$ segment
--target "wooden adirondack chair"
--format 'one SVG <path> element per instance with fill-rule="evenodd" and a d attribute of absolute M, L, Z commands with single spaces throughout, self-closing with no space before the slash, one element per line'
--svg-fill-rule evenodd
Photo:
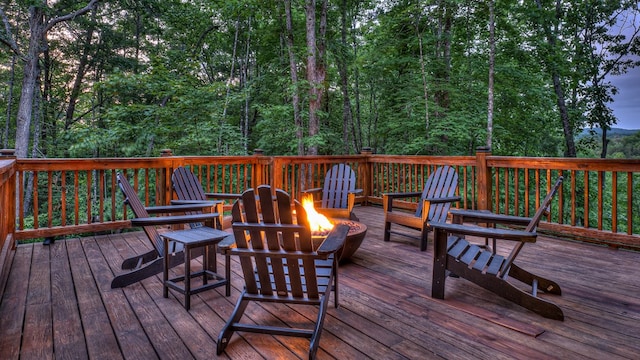
<path fill-rule="evenodd" d="M 441 166 L 431 173 L 428 178 L 422 192 L 411 192 L 389 193 L 383 194 L 383 207 L 385 215 L 384 241 L 390 241 L 390 234 L 393 233 L 399 235 L 413 237 L 405 232 L 396 232 L 391 230 L 391 224 L 395 224 L 420 231 L 420 250 L 425 251 L 427 247 L 427 238 L 433 222 L 445 222 L 447 218 L 451 203 L 461 201 L 460 197 L 455 195 L 458 185 L 458 175 L 454 168 L 450 166 Z M 394 200 L 414 197 L 420 197 L 415 213 L 409 213 L 405 211 L 394 211 Z"/>
<path fill-rule="evenodd" d="M 214 206 L 211 212 L 219 213 L 219 219 L 217 220 L 218 228 L 222 230 L 223 224 L 223 201 L 226 199 L 237 199 L 240 194 L 229 194 L 207 193 L 204 190 L 198 178 L 189 169 L 182 167 L 178 167 L 173 172 L 171 177 L 172 183 L 172 187 L 178 199 L 172 201 L 172 204 L 185 204 L 200 203 L 208 201 L 214 201 Z M 198 224 L 192 224 L 192 227 L 200 225 Z"/>
<path fill-rule="evenodd" d="M 213 203 L 209 202 L 183 205 L 169 206 L 145 207 L 139 199 L 137 194 L 123 174 L 117 174 L 117 182 L 125 197 L 125 202 L 132 210 L 136 218 L 132 220 L 132 225 L 142 227 L 149 240 L 152 249 L 146 253 L 129 258 L 123 261 L 121 269 L 131 271 L 117 276 L 112 280 L 111 288 L 118 288 L 123 287 L 160 273 L 163 271 L 164 243 L 156 227 L 163 225 L 200 223 L 219 220 L 219 213 L 204 213 L 203 209 L 211 208 Z M 173 243 L 169 245 L 171 254 L 176 256 L 170 256 L 170 268 L 184 263 L 181 245 Z M 149 214 L 163 214 L 178 213 L 183 214 L 189 212 L 199 212 L 199 214 L 163 216 L 153 217 Z M 194 252 L 193 258 L 202 254 Z"/>
<path fill-rule="evenodd" d="M 326 173 L 322 188 L 315 188 L 302 191 L 302 193 L 309 194 L 315 197 L 321 197 L 316 202 L 315 207 L 318 212 L 330 218 L 338 218 L 358 220 L 352 211 L 355 204 L 355 196 L 362 193 L 363 189 L 356 189 L 356 175 L 349 165 L 345 164 L 336 164 Z"/>
<path fill-rule="evenodd" d="M 537 296 L 538 289 L 547 293 L 561 295 L 561 290 L 558 284 L 550 280 L 533 274 L 516 265 L 514 261 L 526 243 L 535 243 L 537 236 L 536 229 L 541 219 L 548 211 L 552 198 L 562 183 L 564 178 L 560 177 L 546 197 L 533 217 L 529 218 L 501 215 L 479 211 L 451 210 L 459 224 L 433 223 L 435 237 L 432 291 L 432 297 L 444 300 L 444 290 L 446 275 L 453 274 L 468 280 L 500 296 L 547 318 L 559 320 L 564 320 L 563 311 L 556 305 Z M 495 249 L 470 243 L 464 236 L 475 236 L 494 239 L 512 241 L 514 246 L 508 256 L 499 255 Z M 483 227 L 474 225 L 463 225 L 462 222 L 480 223 L 490 225 L 502 224 L 527 226 L 524 230 L 515 230 L 508 228 Z M 518 280 L 532 287 L 531 293 L 527 293 L 509 282 L 508 278 Z"/>
<path fill-rule="evenodd" d="M 230 318 L 219 334 L 216 353 L 221 354 L 229 343 L 234 332 L 238 331 L 304 337 L 310 338 L 309 358 L 313 360 L 317 351 L 331 291 L 337 272 L 336 252 L 343 244 L 349 229 L 348 225 L 337 225 L 315 250 L 304 208 L 296 201 L 292 204 L 291 196 L 281 190 L 276 191 L 274 200 L 271 187 L 264 185 L 255 190 L 251 188 L 242 194 L 241 200 L 236 201 L 232 209 L 233 227 L 237 247 L 230 250 L 231 254 L 239 256 L 245 282 L 245 287 Z M 287 304 L 299 304 L 319 306 L 316 320 L 313 328 L 300 328 L 278 327 L 249 323 L 239 323 L 247 306 L 251 301 Z M 333 305 L 338 306 L 336 295 Z"/>

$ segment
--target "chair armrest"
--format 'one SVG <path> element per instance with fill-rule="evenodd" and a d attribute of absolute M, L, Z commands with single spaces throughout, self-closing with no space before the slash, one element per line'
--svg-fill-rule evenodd
<path fill-rule="evenodd" d="M 418 197 L 422 195 L 422 192 L 399 192 L 395 193 L 385 193 L 382 195 L 393 199 L 398 198 Z"/>
<path fill-rule="evenodd" d="M 363 189 L 355 189 L 351 191 L 348 192 L 351 193 L 358 195 L 363 193 Z"/>
<path fill-rule="evenodd" d="M 197 201 L 199 202 L 186 203 L 178 205 L 155 206 L 149 207 L 145 207 L 146 211 L 150 214 L 167 213 L 175 213 L 191 211 L 202 211 L 205 209 L 210 208 L 216 205 L 216 202 L 210 201 Z"/>
<path fill-rule="evenodd" d="M 518 230 L 490 228 L 472 225 L 449 224 L 445 223 L 435 222 L 430 225 L 435 231 L 439 230 L 443 230 L 450 234 L 461 235 L 466 235 L 490 238 L 494 238 L 502 240 L 506 240 L 528 242 L 536 242 L 537 234 L 536 232 L 531 232 Z"/>
<path fill-rule="evenodd" d="M 317 250 L 318 255 L 324 255 L 334 253 L 340 249 L 344 244 L 345 240 L 350 228 L 347 224 L 339 224 L 333 228 L 326 238 L 322 243 Z"/>
<path fill-rule="evenodd" d="M 234 236 L 230 232 L 229 236 L 226 237 L 217 244 L 219 252 L 224 253 L 231 249 L 235 247 L 235 240 Z"/>
<path fill-rule="evenodd" d="M 397 192 L 399 193 L 384 193 L 383 196 L 383 210 L 385 213 L 390 212 L 393 210 L 393 200 L 395 199 L 402 198 L 419 197 L 423 194 L 420 192 L 405 192 L 401 193 Z"/>
<path fill-rule="evenodd" d="M 322 192 L 323 189 L 321 188 L 311 188 L 313 189 L 301 190 L 301 193 L 311 193 L 313 194 Z"/>
<path fill-rule="evenodd" d="M 218 219 L 219 214 L 215 213 L 204 213 L 200 214 L 184 215 L 168 216 L 164 216 L 141 218 L 135 218 L 130 221 L 133 226 L 152 226 L 163 225 L 182 224 L 204 222 L 210 220 L 214 220 Z"/>
<path fill-rule="evenodd" d="M 478 210 L 471 210 L 451 209 L 450 214 L 458 221 L 464 222 L 481 223 L 501 224 L 516 225 L 520 225 L 525 226 L 529 224 L 532 219 L 527 217 L 521 217 L 509 215 L 496 214 L 491 212 Z"/>
<path fill-rule="evenodd" d="M 212 199 L 233 200 L 240 198 L 242 194 L 238 193 L 205 193 L 206 197 Z"/>
<path fill-rule="evenodd" d="M 449 197 L 429 198 L 425 198 L 424 200 L 429 202 L 433 204 L 439 203 L 443 203 L 456 202 L 461 201 L 461 197 L 459 196 L 454 196 L 453 197 Z"/>
<path fill-rule="evenodd" d="M 214 207 L 218 204 L 224 202 L 221 200 L 210 200 L 212 201 L 206 200 L 179 200 L 175 199 L 177 200 L 171 200 L 171 205 L 192 205 L 199 204 L 206 205 L 204 204 L 208 205 L 203 207 Z"/>

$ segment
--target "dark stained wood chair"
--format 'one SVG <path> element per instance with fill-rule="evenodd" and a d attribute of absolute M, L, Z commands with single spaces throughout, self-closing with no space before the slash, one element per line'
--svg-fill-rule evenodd
<path fill-rule="evenodd" d="M 172 200 L 172 204 L 180 205 L 185 204 L 201 203 L 208 201 L 213 201 L 213 207 L 210 212 L 214 212 L 219 214 L 219 218 L 217 221 L 218 228 L 222 230 L 223 218 L 223 199 L 237 199 L 240 194 L 228 194 L 206 193 L 196 175 L 188 169 L 184 167 L 177 167 L 173 172 L 171 177 L 172 183 L 172 187 L 178 199 Z M 190 225 L 194 227 L 201 225 L 196 223 Z"/>
<path fill-rule="evenodd" d="M 532 218 L 524 218 L 513 216 L 495 214 L 488 212 L 465 210 L 451 210 L 456 222 L 461 224 L 433 223 L 435 243 L 433 270 L 432 297 L 444 300 L 445 277 L 452 274 L 468 280 L 504 298 L 547 318 L 558 320 L 564 320 L 563 311 L 555 304 L 537 296 L 539 290 L 552 294 L 561 295 L 560 285 L 550 280 L 533 274 L 513 263 L 526 243 L 535 243 L 537 236 L 536 229 L 541 219 L 548 211 L 553 197 L 564 180 L 560 177 L 545 198 Z M 515 244 L 507 256 L 502 255 L 494 248 L 473 244 L 464 236 L 471 236 L 508 241 Z M 514 279 L 531 286 L 531 293 L 526 292 L 510 283 L 507 279 Z M 489 227 L 465 224 L 463 222 L 489 225 Z M 518 225 L 525 225 L 524 230 L 512 229 Z M 499 228 L 494 226 L 500 224 L 511 226 Z"/>
<path fill-rule="evenodd" d="M 130 207 L 135 217 L 132 221 L 132 226 L 141 226 L 148 238 L 152 249 L 146 253 L 129 258 L 123 261 L 121 268 L 130 271 L 113 278 L 110 288 L 120 288 L 163 272 L 164 244 L 161 235 L 156 227 L 165 225 L 202 223 L 211 221 L 216 222 L 219 218 L 219 213 L 207 213 L 206 210 L 211 208 L 213 202 L 181 205 L 167 206 L 145 207 L 139 198 L 137 194 L 124 175 L 119 173 L 117 177 L 118 184 L 125 198 L 124 202 Z M 184 263 L 184 256 L 182 256 L 182 246 L 172 242 L 169 249 L 172 254 L 177 256 L 170 256 L 170 268 Z M 149 214 L 180 214 L 176 215 L 153 216 Z M 225 247 L 231 239 L 225 241 L 218 246 Z M 201 252 L 194 251 L 193 257 L 199 256 Z M 196 214 L 185 214 L 190 212 L 199 212 Z"/>
<path fill-rule="evenodd" d="M 355 204 L 355 197 L 364 191 L 361 189 L 356 189 L 356 174 L 348 164 L 335 164 L 325 175 L 324 182 L 322 188 L 315 188 L 302 191 L 302 193 L 311 194 L 315 198 L 314 204 L 316 211 L 330 218 L 338 218 L 358 220 L 352 211 Z"/>
<path fill-rule="evenodd" d="M 344 243 L 349 227 L 345 225 L 338 225 L 330 232 L 324 241 L 315 248 L 304 209 L 298 201 L 293 202 L 290 196 L 282 190 L 276 190 L 274 200 L 271 186 L 263 185 L 255 189 L 249 189 L 243 193 L 241 199 L 235 202 L 232 211 L 232 226 L 237 246 L 229 252 L 239 257 L 245 281 L 245 287 L 230 318 L 219 334 L 216 353 L 221 354 L 229 343 L 234 331 L 303 337 L 310 339 L 309 358 L 313 360 L 317 351 L 330 296 L 337 273 L 337 263 L 334 255 Z M 251 301 L 287 304 L 302 304 L 317 307 L 317 317 L 313 327 L 306 328 L 276 327 L 267 325 L 240 322 L 247 306 Z M 338 307 L 336 295 L 334 305 Z"/>
<path fill-rule="evenodd" d="M 408 228 L 420 231 L 419 242 L 420 240 L 420 250 L 424 252 L 427 248 L 427 242 L 428 234 L 431 229 L 430 224 L 434 222 L 445 222 L 447 218 L 451 203 L 460 201 L 460 197 L 455 195 L 458 185 L 458 175 L 455 169 L 450 166 L 442 166 L 437 168 L 429 175 L 422 192 L 410 192 L 388 193 L 383 194 L 383 208 L 385 216 L 384 241 L 390 241 L 390 237 L 391 233 L 404 236 L 413 237 L 412 235 L 405 232 L 400 232 L 392 231 L 391 225 L 396 224 Z M 394 212 L 394 200 L 406 198 L 415 198 L 420 197 L 415 213 L 410 213 L 406 211 L 398 211 L 397 206 Z"/>

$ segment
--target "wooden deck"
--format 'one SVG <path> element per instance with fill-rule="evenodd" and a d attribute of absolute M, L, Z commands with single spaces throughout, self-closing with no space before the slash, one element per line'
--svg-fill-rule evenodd
<path fill-rule="evenodd" d="M 542 237 L 537 243 L 524 249 L 518 260 L 523 267 L 556 280 L 562 286 L 563 296 L 548 296 L 564 310 L 566 320 L 562 322 L 545 319 L 506 301 L 462 279 L 448 278 L 445 301 L 430 298 L 432 255 L 432 241 L 425 252 L 419 252 L 416 244 L 395 235 L 389 244 L 382 241 L 382 209 L 375 207 L 356 208 L 356 213 L 369 228 L 367 237 L 351 262 L 340 268 L 340 309 L 329 308 L 318 355 L 319 359 L 423 359 L 436 358 L 459 359 L 531 359 L 548 358 L 571 359 L 637 359 L 640 353 L 640 253 L 612 249 Z M 123 289 L 110 289 L 110 283 L 123 258 L 149 249 L 144 234 L 137 232 L 58 241 L 48 247 L 40 244 L 22 245 L 17 249 L 7 287 L 0 306 L 0 359 L 168 359 L 215 359 L 215 338 L 232 310 L 242 285 L 238 261 L 233 259 L 232 295 L 226 298 L 221 288 L 195 295 L 188 313 L 182 306 L 183 297 L 174 293 L 164 300 L 159 275 Z M 223 358 L 240 359 L 306 358 L 308 340 L 252 334 L 234 335 Z M 294 306 L 280 308 L 270 306 L 249 308 L 247 313 L 256 321 L 308 322 L 313 315 L 305 309 Z"/>

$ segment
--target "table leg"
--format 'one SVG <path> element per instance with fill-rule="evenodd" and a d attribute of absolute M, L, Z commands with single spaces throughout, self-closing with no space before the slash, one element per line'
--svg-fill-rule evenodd
<path fill-rule="evenodd" d="M 211 251 L 209 251 L 205 250 L 205 256 L 207 256 L 208 267 L 205 268 L 215 273 L 217 273 L 217 259 L 216 255 L 217 251 L 217 244 L 213 245 L 207 246 L 206 248 L 212 247 Z"/>
<path fill-rule="evenodd" d="M 190 264 L 191 259 L 190 252 L 190 247 L 186 246 L 184 247 L 185 267 L 185 276 L 184 280 L 185 296 L 185 309 L 188 310 L 190 309 L 190 297 L 191 293 L 190 286 L 191 273 Z"/>
<path fill-rule="evenodd" d="M 225 255 L 225 272 L 226 282 L 225 286 L 226 290 L 226 297 L 230 296 L 230 290 L 231 286 L 230 281 L 231 272 L 230 265 L 230 257 L 228 249 Z"/>
<path fill-rule="evenodd" d="M 204 246 L 203 265 L 203 269 L 202 273 L 203 279 L 203 285 L 206 285 L 208 282 L 208 275 L 207 271 L 209 268 L 209 258 L 210 246 Z"/>
<path fill-rule="evenodd" d="M 169 241 L 167 238 L 163 238 L 163 242 L 164 252 L 163 260 L 164 264 L 163 269 L 163 296 L 164 298 L 168 298 L 168 283 L 167 285 L 168 280 L 169 262 L 170 262 L 168 250 L 169 250 Z"/>

